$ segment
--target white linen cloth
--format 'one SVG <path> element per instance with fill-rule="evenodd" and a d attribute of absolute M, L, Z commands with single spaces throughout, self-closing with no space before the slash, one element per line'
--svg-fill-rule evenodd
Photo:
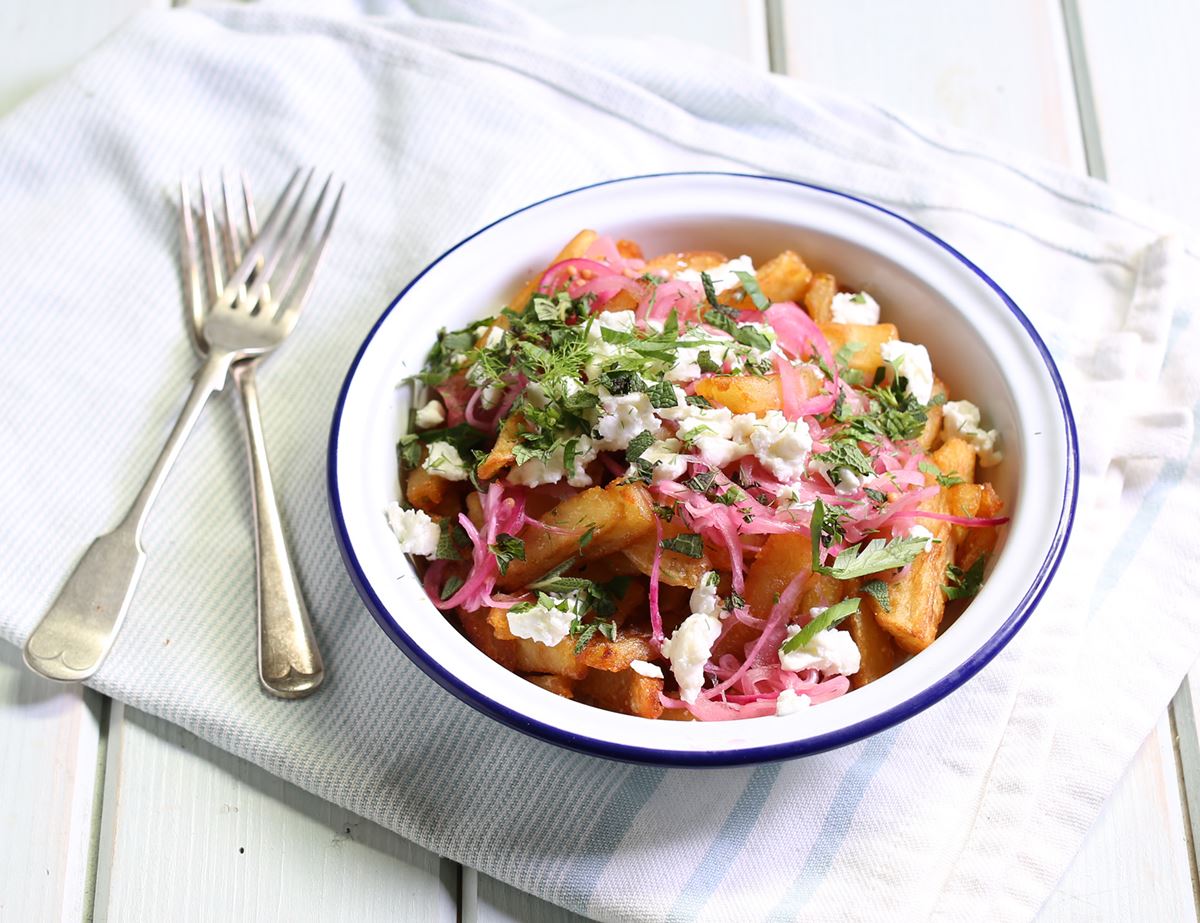
<path fill-rule="evenodd" d="M 123 632 L 94 687 L 162 717 L 440 853 L 569 908 L 605 920 L 1026 920 L 1063 873 L 1103 802 L 1200 650 L 1193 526 L 1200 517 L 1192 423 L 1200 393 L 1195 242 L 1171 223 L 1094 182 L 911 123 L 893 114 L 763 75 L 697 47 L 666 55 L 638 43 L 565 36 L 516 10 L 488 2 L 376 3 L 374 17 L 268 6 L 144 13 L 61 81 L 0 122 L 0 248 L 4 269 L 0 381 L 4 585 L 0 636 L 22 643 L 90 539 L 111 527 L 132 498 L 184 397 L 195 362 L 181 323 L 173 184 L 201 165 L 241 164 L 265 201 L 299 162 L 337 169 L 349 187 L 312 303 L 294 336 L 260 373 L 265 419 L 282 501 L 331 677 L 313 699 L 285 703 L 262 694 L 255 679 L 252 529 L 241 439 L 231 400 L 217 400 L 188 445 L 149 521 L 147 568 Z M 1065 375 L 1080 426 L 1083 480 L 1073 540 L 1058 577 L 1018 640 L 962 690 L 907 723 L 837 752 L 790 763 L 721 771 L 666 770 L 609 763 L 544 745 L 486 719 L 433 684 L 389 642 L 360 604 L 335 551 L 324 488 L 327 431 L 338 387 L 360 340 L 397 290 L 454 241 L 502 214 L 551 193 L 619 175 L 701 168 L 793 176 L 883 202 L 943 236 L 1001 283 L 1037 324 Z"/>

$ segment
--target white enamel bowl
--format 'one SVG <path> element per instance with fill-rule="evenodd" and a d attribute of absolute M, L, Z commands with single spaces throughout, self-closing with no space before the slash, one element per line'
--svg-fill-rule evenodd
<path fill-rule="evenodd" d="M 610 758 L 666 765 L 732 765 L 803 756 L 856 741 L 908 718 L 958 688 L 995 656 L 1029 617 L 1055 571 L 1069 533 L 1077 486 L 1077 449 L 1073 422 L 1063 385 L 1043 342 L 1014 303 L 967 259 L 925 230 L 879 207 L 836 192 L 773 178 L 719 173 L 686 173 L 625 178 L 564 193 L 515 212 L 465 239 L 431 264 L 397 296 L 367 336 L 349 371 L 333 418 L 328 465 L 329 500 L 337 538 L 350 575 L 381 628 L 422 669 L 450 692 L 501 722 L 556 744 Z M 935 369 L 954 395 L 975 401 L 1000 433 L 1006 460 L 989 473 L 1013 517 L 981 594 L 931 647 L 871 685 L 793 716 L 710 723 L 653 721 L 607 712 L 553 695 L 519 678 L 476 649 L 430 604 L 385 522 L 383 510 L 398 494 L 395 446 L 408 410 L 400 379 L 418 370 L 440 327 L 456 328 L 498 309 L 523 281 L 544 267 L 570 237 L 583 227 L 638 241 L 647 253 L 704 248 L 764 260 L 788 247 L 800 253 L 811 266 L 834 272 L 842 286 L 871 291 L 907 340 L 927 344 Z"/>

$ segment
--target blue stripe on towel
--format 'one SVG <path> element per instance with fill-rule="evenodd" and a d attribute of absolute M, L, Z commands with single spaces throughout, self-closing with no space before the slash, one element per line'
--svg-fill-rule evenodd
<path fill-rule="evenodd" d="M 723 880 L 730 867 L 742 851 L 772 791 L 780 770 L 779 764 L 769 764 L 756 768 L 707 852 L 679 894 L 667 918 L 668 923 L 681 923 L 695 918 Z"/>
<path fill-rule="evenodd" d="M 813 845 L 804 864 L 789 890 L 767 919 L 773 921 L 791 921 L 812 896 L 827 875 L 846 836 L 867 787 L 884 762 L 899 734 L 900 726 L 895 726 L 868 739 L 864 744 L 863 751 L 842 777 Z"/>
<path fill-rule="evenodd" d="M 606 867 L 638 814 L 656 791 L 668 772 L 664 767 L 634 766 L 617 787 L 609 801 L 597 813 L 599 821 L 586 840 L 587 852 L 579 856 L 571 872 L 571 880 L 567 882 L 567 890 L 579 889 L 575 895 L 580 906 L 587 907 Z"/>

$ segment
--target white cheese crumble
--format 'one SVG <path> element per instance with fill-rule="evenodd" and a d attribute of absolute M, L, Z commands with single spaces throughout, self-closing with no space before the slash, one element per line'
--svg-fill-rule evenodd
<path fill-rule="evenodd" d="M 711 616 L 717 616 L 720 608 L 717 586 L 719 581 L 719 574 L 714 571 L 708 571 L 703 574 L 690 596 L 689 605 L 692 613 L 700 613 Z"/>
<path fill-rule="evenodd" d="M 470 474 L 457 448 L 447 441 L 434 441 L 427 446 L 427 455 L 421 466 L 426 470 L 447 480 L 458 481 L 466 480 Z"/>
<path fill-rule="evenodd" d="M 848 496 L 857 492 L 861 487 L 863 483 L 863 479 L 854 471 L 846 467 L 841 467 L 837 469 L 837 483 L 835 487 L 835 493 L 841 496 Z"/>
<path fill-rule="evenodd" d="M 600 402 L 601 412 L 595 427 L 595 432 L 599 437 L 595 444 L 598 450 L 623 450 L 628 448 L 630 441 L 644 431 L 658 438 L 662 430 L 661 422 L 656 416 L 648 395 L 641 392 L 615 396 L 600 388 Z"/>
<path fill-rule="evenodd" d="M 386 520 L 397 540 L 403 553 L 424 556 L 435 554 L 440 534 L 440 527 L 425 512 L 415 509 L 403 509 L 398 502 L 392 501 L 385 509 Z"/>
<path fill-rule="evenodd" d="M 549 647 L 559 644 L 568 635 L 572 621 L 586 612 L 586 602 L 575 592 L 562 595 L 540 594 L 537 602 L 527 609 L 516 607 L 508 611 L 507 618 L 509 629 L 515 636 L 535 641 Z"/>
<path fill-rule="evenodd" d="M 636 673 L 642 676 L 650 678 L 663 679 L 664 674 L 660 666 L 644 661 L 635 659 L 630 662 L 630 668 Z"/>
<path fill-rule="evenodd" d="M 727 262 L 703 271 L 709 276 L 713 284 L 714 292 L 718 294 L 741 285 L 741 281 L 735 273 L 739 271 L 750 273 L 754 273 L 755 269 L 751 258 L 745 254 Z M 674 278 L 678 280 L 693 283 L 698 285 L 702 284 L 701 271 L 689 268 L 676 272 Z"/>
<path fill-rule="evenodd" d="M 808 426 L 801 421 L 789 421 L 780 411 L 770 410 L 761 418 L 756 418 L 750 433 L 750 443 L 756 457 L 776 478 L 783 482 L 794 481 L 802 475 L 812 446 L 812 440 Z"/>
<path fill-rule="evenodd" d="M 497 326 L 488 327 L 481 325 L 474 330 L 476 337 L 485 337 L 480 345 L 481 349 L 491 349 L 500 344 L 504 337 L 505 332 L 504 328 Z"/>
<path fill-rule="evenodd" d="M 834 295 L 831 306 L 832 322 L 840 324 L 873 325 L 879 324 L 881 312 L 879 305 L 873 297 L 864 291 L 856 294 L 838 293 Z"/>
<path fill-rule="evenodd" d="M 956 436 L 965 440 L 976 449 L 979 462 L 983 467 L 993 467 L 1004 459 L 999 447 L 999 433 L 995 430 L 984 430 L 981 426 L 981 413 L 978 407 L 969 401 L 948 401 L 943 408 L 943 438 L 948 439 Z"/>
<path fill-rule="evenodd" d="M 758 418 L 751 414 L 733 415 L 729 409 L 724 407 L 707 408 L 688 406 L 680 412 L 670 412 L 678 424 L 677 434 L 681 440 L 695 447 L 699 455 L 712 466 L 723 467 L 736 460 L 752 454 L 754 450 L 748 439 L 750 430 Z"/>
<path fill-rule="evenodd" d="M 926 539 L 924 548 L 924 552 L 928 552 L 932 551 L 935 543 L 934 534 L 927 528 L 919 524 L 915 524 L 902 533 L 903 537 L 914 538 L 922 538 Z"/>
<path fill-rule="evenodd" d="M 624 344 L 606 342 L 603 336 L 604 329 L 630 333 L 635 330 L 636 316 L 634 311 L 606 311 L 594 315 L 588 328 L 588 346 L 589 358 L 585 368 L 585 373 L 589 380 L 596 378 L 610 361 L 624 355 L 629 348 Z"/>
<path fill-rule="evenodd" d="M 574 461 L 574 469 L 568 476 L 565 470 L 565 455 L 563 447 L 557 448 L 547 459 L 530 459 L 511 469 L 506 478 L 510 483 L 533 487 L 556 483 L 566 476 L 569 486 L 582 488 L 592 486 L 592 481 L 585 469 L 586 465 L 595 459 L 598 453 L 590 438 L 586 436 L 579 436 Z"/>
<path fill-rule="evenodd" d="M 880 350 L 882 358 L 894 366 L 898 374 L 907 379 L 907 389 L 910 394 L 923 404 L 928 404 L 932 396 L 934 377 L 930 358 L 926 349 L 923 345 L 894 340 L 881 343 Z"/>
<path fill-rule="evenodd" d="M 702 611 L 692 613 L 661 646 L 662 654 L 670 659 L 672 672 L 679 686 L 681 699 L 690 704 L 696 701 L 704 682 L 704 668 L 711 655 L 711 650 L 721 631 L 721 624 L 718 618 Z"/>
<path fill-rule="evenodd" d="M 669 439 L 653 443 L 643 453 L 639 459 L 652 465 L 651 481 L 678 480 L 686 473 L 689 457 L 679 453 L 683 445 L 678 439 Z M 627 476 L 632 477 L 638 474 L 638 466 L 634 464 L 628 468 Z"/>
<path fill-rule="evenodd" d="M 811 698 L 805 694 L 798 694 L 790 688 L 781 691 L 776 700 L 776 716 L 785 716 L 794 714 L 805 709 L 811 705 Z"/>
<path fill-rule="evenodd" d="M 416 424 L 419 428 L 428 429 L 440 426 L 445 422 L 445 415 L 444 408 L 440 401 L 433 399 L 417 410 L 415 417 Z"/>
<path fill-rule="evenodd" d="M 797 672 L 814 668 L 826 674 L 839 674 L 848 676 L 858 672 L 861 665 L 860 651 L 849 633 L 834 627 L 817 633 L 809 643 L 792 652 L 784 652 L 781 645 L 779 653 L 781 668 Z M 801 626 L 789 625 L 785 643 L 801 631 Z M 824 607 L 816 607 L 809 611 L 814 618 L 824 611 Z"/>

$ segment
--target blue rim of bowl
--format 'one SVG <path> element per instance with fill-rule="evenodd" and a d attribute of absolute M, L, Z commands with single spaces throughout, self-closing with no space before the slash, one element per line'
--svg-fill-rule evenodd
<path fill-rule="evenodd" d="M 505 725 L 567 749 L 612 760 L 669 767 L 727 767 L 786 760 L 812 755 L 851 744 L 901 723 L 940 701 L 976 674 L 1002 650 L 1032 614 L 1058 568 L 1072 529 L 1078 494 L 1078 444 L 1076 426 L 1063 381 L 1047 347 L 1026 315 L 993 279 L 948 243 L 914 222 L 876 203 L 827 187 L 781 177 L 721 171 L 678 171 L 624 177 L 602 181 L 555 194 L 516 210 L 488 224 L 458 242 L 430 263 L 394 298 L 367 335 L 348 370 L 333 415 L 327 462 L 327 490 L 336 540 L 352 582 L 380 627 L 405 654 L 434 681 L 463 701 Z M 1057 395 L 1066 431 L 1068 452 L 1063 499 L 1051 546 L 1029 587 L 1002 626 L 959 667 L 909 699 L 846 727 L 797 741 L 732 749 L 685 751 L 641 747 L 578 735 L 539 721 L 485 695 L 446 670 L 403 631 L 371 587 L 351 545 L 344 518 L 337 478 L 338 438 L 345 402 L 359 364 L 382 324 L 415 285 L 438 263 L 474 238 L 509 219 L 549 202 L 607 185 L 686 176 L 707 176 L 784 183 L 847 199 L 895 219 L 947 251 L 979 277 L 1006 305 L 1031 339 L 1044 362 Z"/>

